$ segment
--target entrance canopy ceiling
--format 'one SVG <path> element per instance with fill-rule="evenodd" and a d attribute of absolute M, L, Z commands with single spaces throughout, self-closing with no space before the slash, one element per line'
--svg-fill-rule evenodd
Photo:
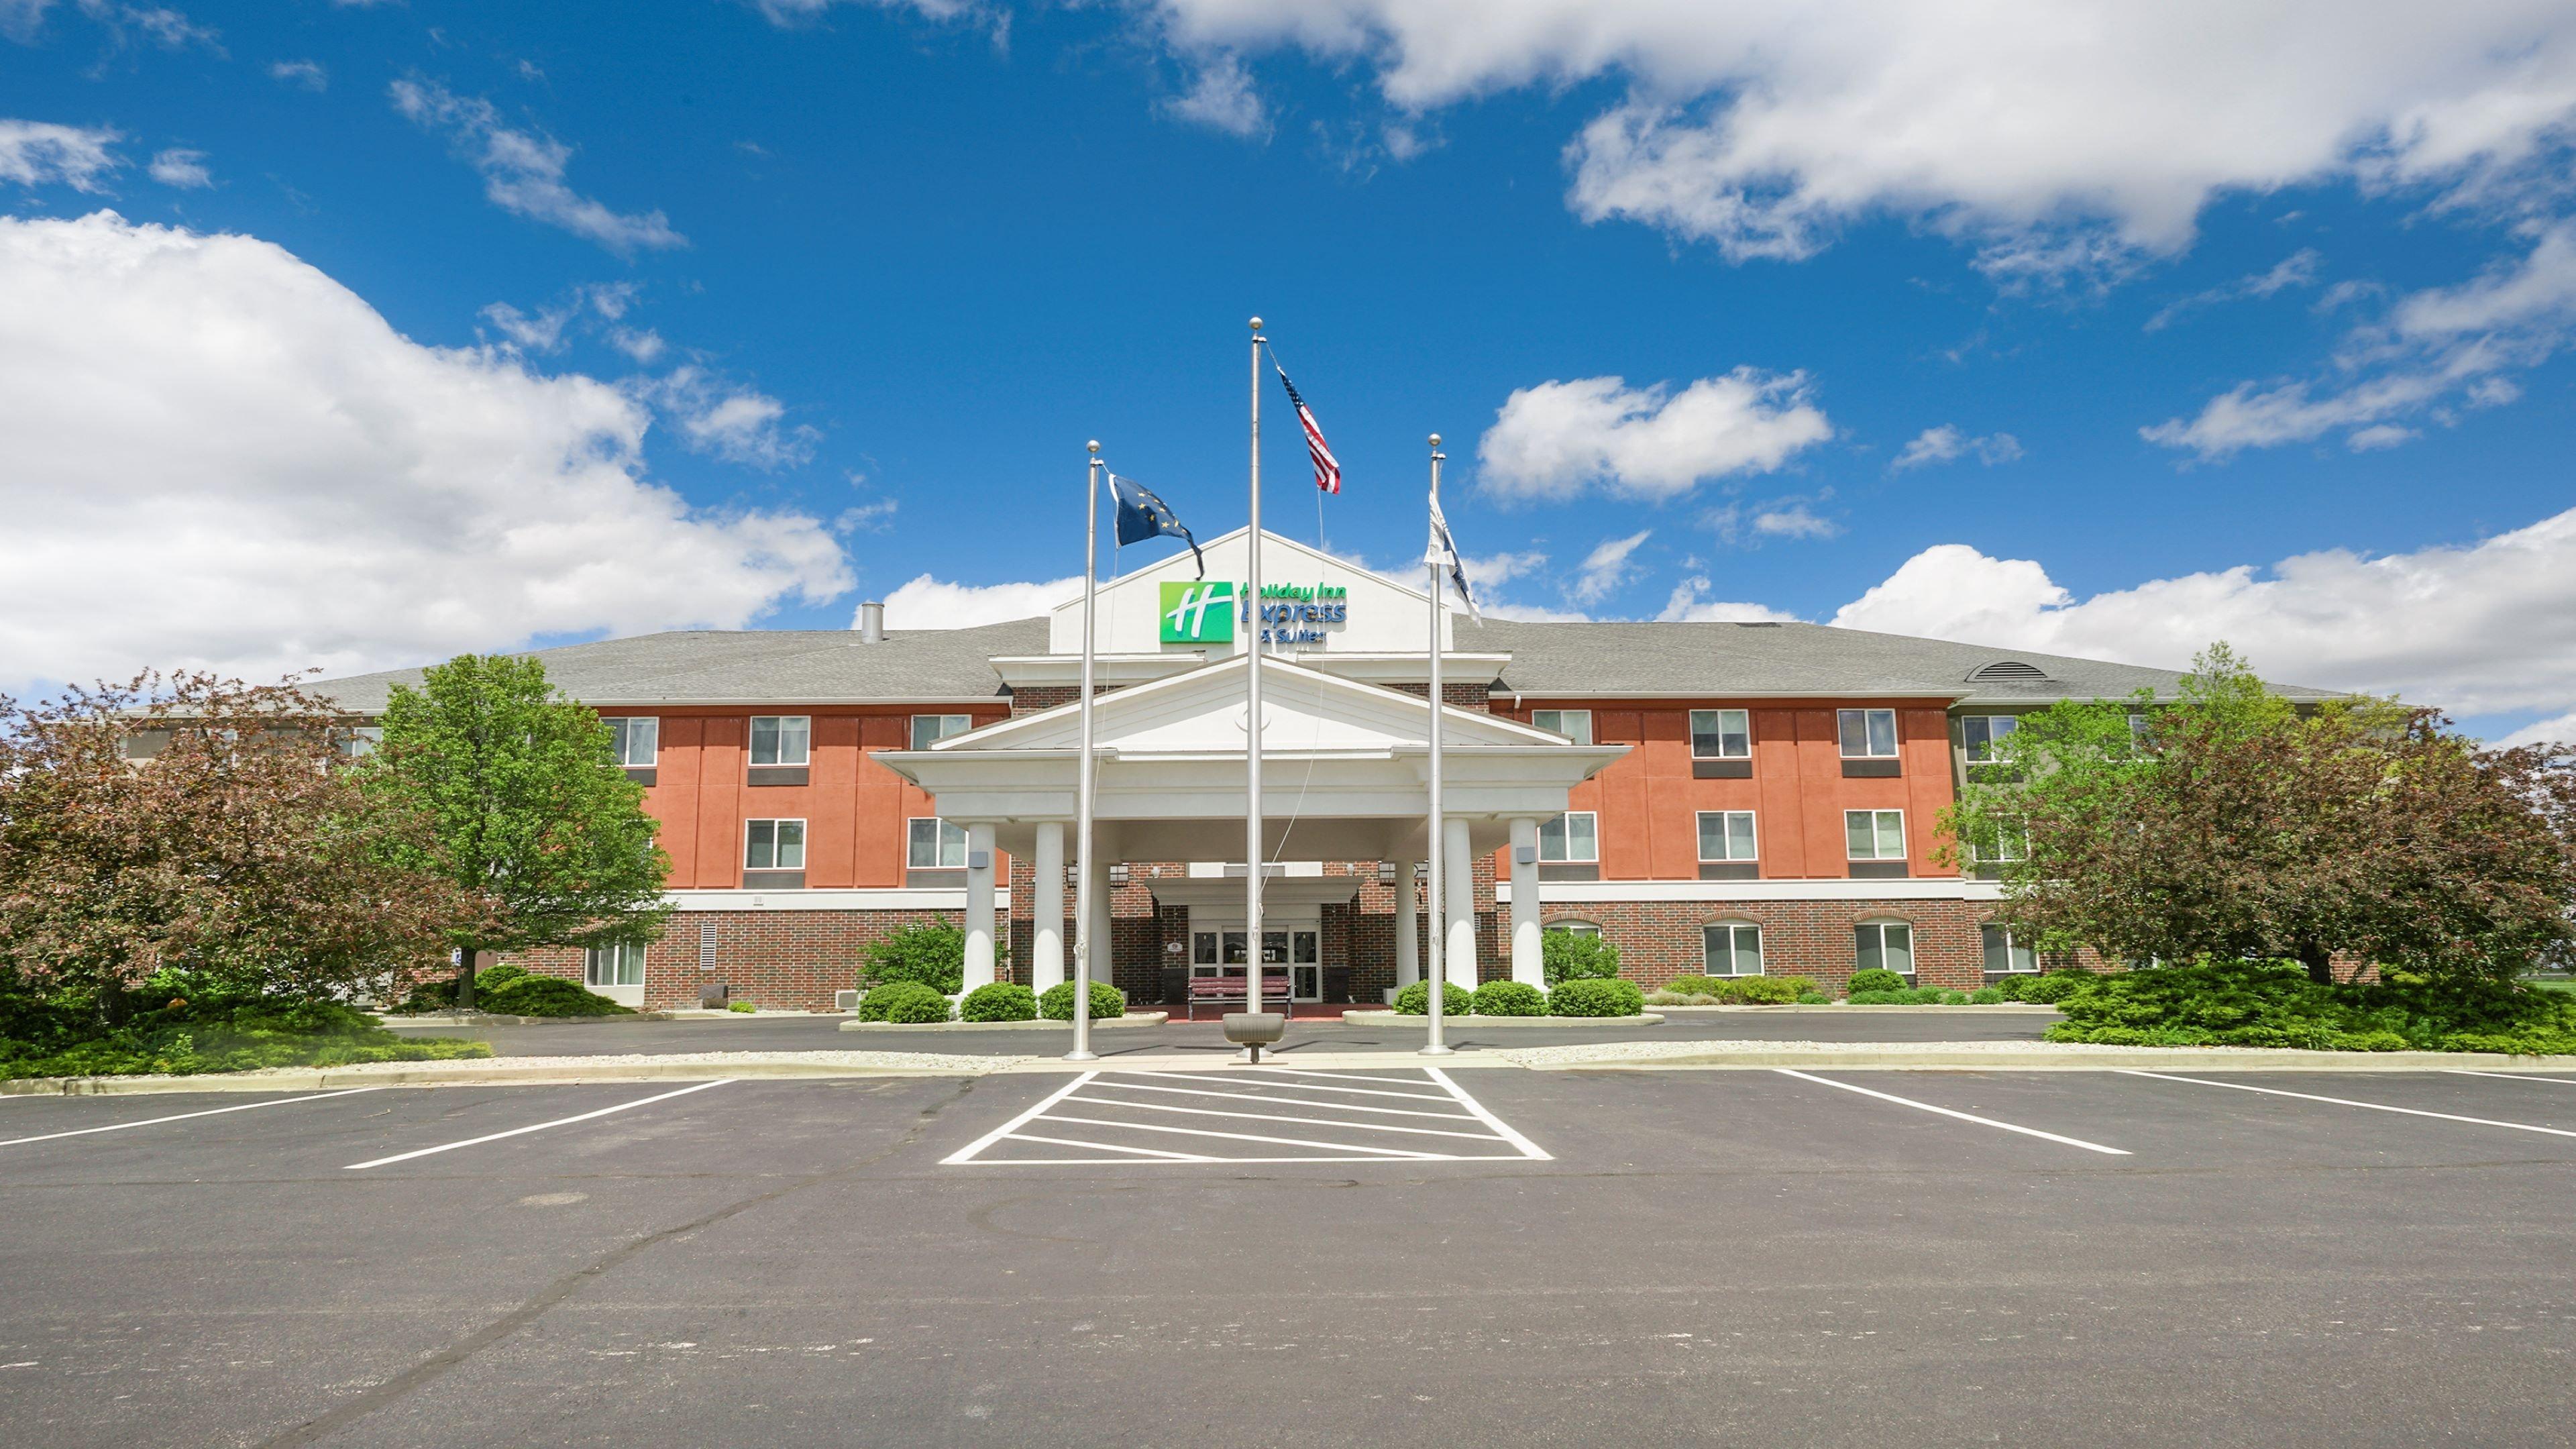
<path fill-rule="evenodd" d="M 1264 664 L 1263 791 L 1269 859 L 1419 859 L 1426 840 L 1429 709 L 1423 698 L 1271 659 Z M 1114 858 L 1145 860 L 1239 860 L 1245 851 L 1247 659 L 1236 655 L 1175 677 L 1105 693 L 1095 703 L 1096 807 L 1100 848 Z M 1073 821 L 1079 756 L 1079 706 L 1068 704 L 946 739 L 926 751 L 880 751 L 872 757 L 932 793 L 941 817 L 960 824 L 991 823 L 1003 850 L 1028 850 L 1037 821 Z M 1442 712 L 1445 804 L 1449 815 L 1467 820 L 1477 850 L 1499 848 L 1512 818 L 1552 816 L 1565 810 L 1569 789 L 1627 753 L 1626 745 L 1574 745 L 1559 736 L 1485 713 L 1449 707 Z"/>

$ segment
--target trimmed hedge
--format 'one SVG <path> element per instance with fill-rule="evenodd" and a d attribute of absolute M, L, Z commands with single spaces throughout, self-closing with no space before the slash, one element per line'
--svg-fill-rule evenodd
<path fill-rule="evenodd" d="M 1847 995 L 1845 1005 L 1970 1005 L 1971 998 L 1969 993 L 1947 988 L 1922 987 L 1887 990 L 1855 991 Z"/>
<path fill-rule="evenodd" d="M 1429 991 L 1427 983 L 1418 981 L 1398 991 L 1393 1003 L 1393 1010 L 1400 1014 L 1427 1016 L 1429 1012 Z M 1469 1015 L 1474 1009 L 1475 994 L 1453 983 L 1445 985 L 1443 993 L 1443 1014 L 1447 1016 Z"/>
<path fill-rule="evenodd" d="M 1871 968 L 1855 971 L 1846 984 L 1846 996 L 1855 996 L 1861 993 L 1904 991 L 1912 989 L 1912 983 L 1899 973 L 1879 968 Z"/>
<path fill-rule="evenodd" d="M 1474 1014 L 1490 1016 L 1541 1016 L 1546 1014 L 1546 997 L 1539 989 L 1517 981 L 1497 980 L 1481 984 L 1472 995 L 1472 1010 Z M 1424 1008 L 1427 1014 L 1427 992 Z"/>
<path fill-rule="evenodd" d="M 0 1039 L 0 1080 L 63 1076 L 220 1073 L 275 1067 L 330 1067 L 371 1062 L 488 1058 L 493 1052 L 487 1043 L 443 1038 L 407 1038 L 385 1029 L 365 1014 L 337 1002 L 286 1003 L 266 1000 L 212 1011 L 184 1006 L 150 1013 L 105 1036 L 68 1044 L 44 1044 Z"/>
<path fill-rule="evenodd" d="M 1578 979 L 1562 982 L 1548 996 L 1548 1012 L 1553 1017 L 1613 1017 L 1637 1015 L 1643 1011 L 1643 994 L 1634 983 L 1615 979 Z"/>
<path fill-rule="evenodd" d="M 1729 977 L 1683 976 L 1668 982 L 1657 994 L 1721 1005 L 1792 1004 L 1811 996 L 1822 998 L 1817 983 L 1803 976 L 1745 976 Z"/>
<path fill-rule="evenodd" d="M 2008 976 L 1995 984 L 2004 1000 L 2043 1004 L 2056 1004 L 2101 978 L 2095 973 L 2081 969 L 2054 970 L 2043 974 Z"/>
<path fill-rule="evenodd" d="M 2069 1020 L 2049 1028 L 2049 1040 L 2115 1045 L 2280 1047 L 2360 1051 L 2417 1050 L 2491 1052 L 2528 1055 L 2576 1053 L 2576 1000 L 2563 993 L 2530 990 L 2513 983 L 2471 980 L 2435 981 L 2393 974 L 2379 983 L 2325 986 L 2309 980 L 2298 964 L 2202 961 L 2191 965 L 2160 966 L 2098 976 L 2059 1004 Z"/>
<path fill-rule="evenodd" d="M 478 977 L 477 1008 L 491 1014 L 545 1017 L 574 1017 L 634 1014 L 632 1010 L 567 979 L 523 973 L 498 986 L 483 990 Z M 503 967 L 480 976 L 496 975 Z"/>
<path fill-rule="evenodd" d="M 871 988 L 861 999 L 857 1018 L 863 1021 L 921 1024 L 946 1022 L 951 1019 L 950 1002 L 944 994 L 929 986 L 909 981 L 898 981 Z"/>
<path fill-rule="evenodd" d="M 1028 987 L 1006 982 L 995 982 L 984 985 L 965 995 L 958 1008 L 959 1020 L 973 1022 L 1011 1022 L 1036 1020 L 1039 1013 L 1036 995 Z"/>
<path fill-rule="evenodd" d="M 1090 982 L 1089 1018 L 1095 1021 L 1123 1017 L 1126 1007 L 1125 997 L 1115 988 L 1104 982 Z M 1045 1019 L 1069 1022 L 1073 1020 L 1074 983 L 1067 981 L 1050 988 L 1036 999 L 1039 1012 Z"/>

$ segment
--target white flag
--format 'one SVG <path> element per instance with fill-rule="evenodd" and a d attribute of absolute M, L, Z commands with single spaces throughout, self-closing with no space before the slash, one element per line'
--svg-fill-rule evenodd
<path fill-rule="evenodd" d="M 1472 618 L 1481 626 L 1482 618 L 1436 495 L 1430 498 L 1430 541 L 1426 562 L 1436 566 L 1445 566 L 1452 582 Z"/>

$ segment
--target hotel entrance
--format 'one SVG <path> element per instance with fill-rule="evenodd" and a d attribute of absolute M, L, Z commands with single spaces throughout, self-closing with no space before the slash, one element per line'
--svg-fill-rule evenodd
<path fill-rule="evenodd" d="M 1324 963 L 1321 958 L 1319 911 L 1291 907 L 1275 912 L 1265 909 L 1262 961 L 1267 971 L 1287 970 L 1293 1002 L 1319 1002 L 1324 997 Z M 1191 906 L 1189 934 L 1189 974 L 1192 979 L 1245 976 L 1251 945 L 1243 908 Z"/>

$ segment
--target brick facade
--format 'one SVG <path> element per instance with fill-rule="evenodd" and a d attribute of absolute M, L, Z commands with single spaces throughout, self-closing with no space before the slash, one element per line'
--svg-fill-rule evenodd
<path fill-rule="evenodd" d="M 1973 990 L 1985 984 L 1981 927 L 1990 913 L 1984 904 L 1959 900 L 1826 900 L 1818 901 L 1648 901 L 1541 904 L 1542 922 L 1578 921 L 1593 924 L 1620 953 L 1621 975 L 1650 991 L 1679 976 L 1704 972 L 1702 927 L 1719 922 L 1752 922 L 1762 927 L 1763 973 L 1773 977 L 1806 976 L 1830 994 L 1840 994 L 1856 968 L 1855 926 L 1864 921 L 1904 921 L 1912 927 L 1916 985 Z"/>

